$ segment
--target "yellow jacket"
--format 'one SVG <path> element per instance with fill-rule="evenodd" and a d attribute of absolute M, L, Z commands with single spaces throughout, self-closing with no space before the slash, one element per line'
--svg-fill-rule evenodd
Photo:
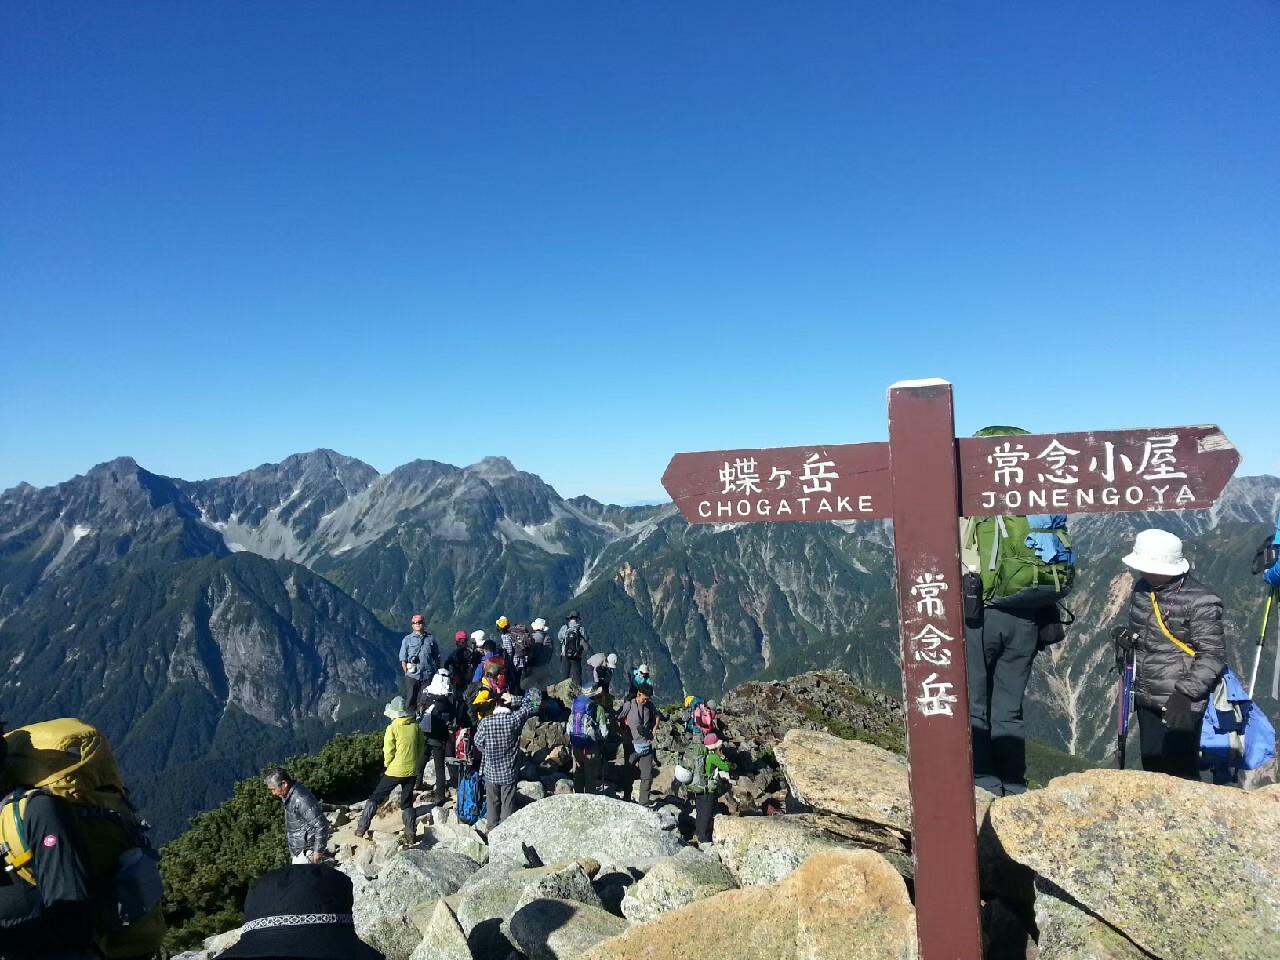
<path fill-rule="evenodd" d="M 399 718 L 391 721 L 384 734 L 384 760 L 387 777 L 400 778 L 413 777 L 417 775 L 417 767 L 424 750 L 424 734 L 411 718 Z"/>

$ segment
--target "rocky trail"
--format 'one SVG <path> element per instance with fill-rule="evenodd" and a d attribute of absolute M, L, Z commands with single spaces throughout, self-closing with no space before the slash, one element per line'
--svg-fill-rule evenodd
<path fill-rule="evenodd" d="M 677 960 L 688 957 L 731 960 L 907 960 L 916 956 L 907 763 L 895 752 L 827 732 L 857 728 L 872 739 L 893 734 L 891 719 L 842 673 L 821 673 L 737 689 L 723 704 L 722 722 L 736 750 L 734 783 L 723 796 L 712 844 L 693 844 L 691 811 L 666 791 L 677 754 L 670 729 L 656 743 L 665 760 L 652 809 L 627 801 L 621 767 L 606 771 L 607 794 L 575 795 L 568 777 L 562 725 L 530 721 L 524 732 L 525 763 L 517 813 L 493 830 L 459 823 L 451 801 L 439 807 L 420 794 L 416 841 L 404 845 L 398 808 L 383 808 L 366 840 L 354 838 L 355 807 L 332 809 L 334 861 L 354 881 L 356 932 L 392 960 Z M 1280 958 L 1280 786 L 1244 791 L 1136 771 L 1095 770 L 1053 779 L 1046 788 L 999 799 L 976 795 L 986 957 L 996 960 L 1184 960 Z M 178 960 L 212 960 L 239 935 L 231 930 Z M 820 696 L 825 717 L 810 709 Z"/>

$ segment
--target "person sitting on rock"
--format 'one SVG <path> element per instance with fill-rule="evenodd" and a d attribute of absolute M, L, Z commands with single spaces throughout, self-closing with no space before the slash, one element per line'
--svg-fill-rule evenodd
<path fill-rule="evenodd" d="M 1133 694 L 1138 722 L 1143 769 L 1198 781 L 1200 729 L 1207 702 L 1226 666 L 1222 600 L 1210 589 L 1189 575 L 1190 564 L 1184 557 L 1181 539 L 1168 531 L 1153 529 L 1138 532 L 1132 553 L 1122 559 L 1136 574 L 1129 606 L 1129 636 L 1133 637 L 1135 662 Z"/>
<path fill-rule="evenodd" d="M 355 831 L 356 838 L 365 838 L 378 808 L 396 788 L 400 788 L 400 800 L 405 842 L 412 843 L 416 836 L 416 823 L 414 805 L 414 789 L 417 779 L 420 760 L 424 749 L 425 739 L 421 730 L 407 710 L 402 697 L 394 697 L 383 712 L 391 721 L 384 734 L 384 758 L 385 772 L 365 805 Z"/>
<path fill-rule="evenodd" d="M 537 713 L 541 697 L 535 692 L 525 698 L 513 698 L 510 693 L 501 694 L 501 699 L 489 715 L 480 721 L 475 732 L 475 742 L 483 757 L 481 771 L 486 784 L 487 826 L 490 833 L 514 812 L 518 767 L 520 755 L 520 735 L 526 721 Z"/>
<path fill-rule="evenodd" d="M 435 776 L 434 791 L 436 805 L 444 805 L 447 786 L 446 750 L 452 743 L 454 700 L 452 694 L 449 671 L 441 670 L 433 678 L 424 695 L 419 721 L 425 740 L 425 747 L 418 766 L 416 787 L 425 790 L 424 775 L 428 752 L 433 759 Z"/>
<path fill-rule="evenodd" d="M 289 853 L 293 864 L 321 863 L 324 858 L 326 845 L 330 835 L 330 826 L 321 806 L 309 789 L 302 785 L 294 783 L 283 768 L 276 767 L 266 775 L 265 784 L 270 792 L 283 802 L 286 838 Z"/>

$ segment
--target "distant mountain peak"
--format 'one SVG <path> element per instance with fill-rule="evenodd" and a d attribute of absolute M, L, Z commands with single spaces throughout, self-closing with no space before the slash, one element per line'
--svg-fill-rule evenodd
<path fill-rule="evenodd" d="M 467 472 L 480 476 L 486 479 L 496 479 L 517 476 L 520 472 L 508 458 L 501 456 L 487 456 L 478 463 L 465 468 Z"/>

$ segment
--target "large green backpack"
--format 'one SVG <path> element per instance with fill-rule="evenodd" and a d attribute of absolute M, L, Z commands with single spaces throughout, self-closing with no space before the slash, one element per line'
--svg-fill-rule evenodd
<path fill-rule="evenodd" d="M 1076 572 L 1073 559 L 1046 563 L 1026 541 L 1030 533 L 1054 534 L 1070 558 L 1071 541 L 1065 527 L 1032 526 L 1028 516 L 1015 516 L 984 517 L 976 520 L 975 529 L 983 591 L 983 601 L 987 603 L 1011 596 L 1029 588 L 1040 588 L 1044 605 L 1056 602 L 1066 595 L 1073 586 Z M 1035 516 L 1036 521 L 1048 521 L 1049 517 Z"/>

